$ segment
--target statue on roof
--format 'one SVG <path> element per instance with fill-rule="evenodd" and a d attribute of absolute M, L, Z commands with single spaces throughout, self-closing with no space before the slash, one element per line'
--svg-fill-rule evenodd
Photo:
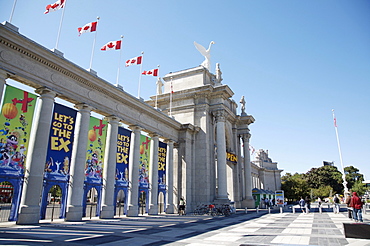
<path fill-rule="evenodd" d="M 246 102 L 244 98 L 244 97 L 243 95 L 240 101 L 241 105 L 241 114 L 242 116 L 246 115 L 245 109 L 247 108 L 245 106 Z"/>
<path fill-rule="evenodd" d="M 216 43 L 213 41 L 211 41 L 207 50 L 201 45 L 197 43 L 194 40 L 194 44 L 197 50 L 203 55 L 205 59 L 201 65 L 209 70 L 210 70 L 210 60 L 211 56 L 210 53 L 211 45 Z"/>

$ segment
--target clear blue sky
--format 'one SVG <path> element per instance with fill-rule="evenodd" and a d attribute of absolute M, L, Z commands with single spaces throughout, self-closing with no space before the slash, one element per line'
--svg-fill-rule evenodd
<path fill-rule="evenodd" d="M 220 63 L 224 84 L 228 84 L 235 94 L 233 98 L 237 103 L 244 94 L 247 104 L 247 113 L 253 115 L 256 120 L 250 127 L 252 136 L 251 143 L 255 149 L 268 149 L 270 156 L 284 172 L 301 173 L 322 165 L 322 160 L 333 161 L 340 169 L 340 160 L 331 110 L 335 108 L 344 166 L 354 165 L 370 180 L 370 135 L 369 131 L 370 113 L 370 1 L 364 0 L 350 1 L 346 0 L 276 1 L 214 1 L 202 0 L 174 1 L 166 0 L 160 1 L 67 0 L 67 4 L 58 49 L 63 52 L 65 58 L 83 68 L 89 69 L 94 33 L 86 33 L 78 37 L 77 28 L 100 17 L 92 69 L 101 77 L 115 85 L 119 59 L 119 51 L 100 51 L 100 47 L 109 41 L 118 40 L 123 34 L 120 83 L 128 93 L 137 96 L 140 66 L 124 67 L 123 62 L 144 52 L 143 70 L 148 70 L 160 65 L 160 76 L 173 72 L 198 66 L 204 60 L 192 43 L 195 41 L 207 47 L 211 40 L 216 42 L 211 51 L 212 58 L 211 73 L 215 68 L 215 62 Z M 20 33 L 50 49 L 55 47 L 62 10 L 43 15 L 46 6 L 56 0 L 18 0 L 12 21 L 19 29 Z M 142 76 L 140 96 L 146 100 L 156 92 L 155 86 L 156 78 Z M 13 0 L 1 0 L 0 5 L 0 21 L 8 20 L 13 6 Z"/>

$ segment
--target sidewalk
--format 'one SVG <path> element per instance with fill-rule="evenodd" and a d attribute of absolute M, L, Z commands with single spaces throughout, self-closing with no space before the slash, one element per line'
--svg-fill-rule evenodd
<path fill-rule="evenodd" d="M 102 245 L 106 246 L 121 245 L 172 245 L 176 246 L 191 245 L 241 245 L 245 246 L 250 245 L 349 245 L 353 246 L 370 245 L 370 240 L 345 238 L 344 234 L 343 223 L 351 223 L 345 211 L 337 215 L 331 212 L 302 214 L 287 211 L 282 213 L 277 209 L 273 209 L 270 214 L 267 210 L 260 210 L 258 214 L 255 210 L 248 210 L 248 214 L 243 210 L 238 210 L 236 214 L 228 217 L 195 216 L 191 215 L 182 216 L 174 215 L 143 216 L 135 217 L 125 217 L 106 220 L 93 219 L 80 222 L 64 222 L 63 220 L 45 221 L 36 225 L 17 225 L 13 222 L 0 223 L 0 245 Z M 364 223 L 370 223 L 370 214 L 365 214 Z"/>

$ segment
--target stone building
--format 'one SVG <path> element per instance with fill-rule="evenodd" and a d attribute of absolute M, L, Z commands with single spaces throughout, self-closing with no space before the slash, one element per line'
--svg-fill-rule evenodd
<path fill-rule="evenodd" d="M 0 182 L 7 181 L 18 188 L 17 198 L 12 201 L 12 216 L 8 219 L 16 220 L 18 224 L 33 224 L 39 221 L 41 208 L 46 208 L 41 203 L 46 203 L 46 196 L 53 183 L 48 183 L 45 166 L 48 154 L 48 144 L 57 97 L 73 104 L 76 116 L 70 117 L 75 120 L 74 134 L 70 136 L 71 143 L 71 156 L 62 175 L 59 168 L 50 173 L 63 176 L 63 180 L 53 180 L 53 182 L 60 182 L 65 189 L 63 193 L 61 217 L 68 221 L 80 221 L 86 213 L 87 194 L 90 188 L 97 188 L 97 216 L 105 219 L 114 217 L 117 199 L 125 198 L 124 203 L 126 216 L 139 216 L 139 193 L 145 192 L 146 213 L 155 215 L 159 213 L 158 205 L 164 203 L 165 213 L 175 213 L 181 196 L 186 200 L 187 212 L 191 212 L 199 204 L 217 203 L 222 204 L 233 202 L 237 208 L 254 207 L 255 203 L 252 194 L 254 186 L 273 190 L 280 187 L 280 171 L 268 157 L 267 153 L 260 153 L 258 163 L 251 163 L 249 149 L 250 131 L 249 126 L 256 120 L 246 112 L 244 97 L 241 101 L 241 114 L 237 115 L 237 104 L 232 98 L 234 93 L 228 85 L 222 83 L 220 66 L 216 64 L 216 74 L 211 73 L 207 68 L 200 66 L 168 74 L 163 77 L 164 83 L 158 81 L 157 95 L 145 102 L 129 94 L 118 87 L 98 77 L 96 73 L 83 69 L 64 58 L 63 53 L 50 50 L 21 35 L 18 29 L 9 23 L 0 25 L 0 91 L 5 90 L 7 80 L 12 79 L 35 89 L 38 103 L 32 122 L 25 162 L 20 167 L 21 171 L 14 176 L 9 175 L 9 167 L 0 162 Z M 100 177 L 92 183 L 86 182 L 86 158 L 92 111 L 104 116 L 92 131 L 106 127 L 104 165 L 99 172 Z M 124 184 L 117 181 L 117 160 L 118 138 L 124 124 L 126 129 L 130 148 L 127 153 L 128 171 L 123 176 L 127 178 Z M 143 133 L 148 137 L 146 144 L 150 144 L 147 179 L 145 190 L 139 187 L 138 177 L 140 172 L 142 139 Z M 162 143 L 166 144 L 166 166 L 165 184 L 159 182 L 159 150 Z M 124 196 L 116 196 L 120 189 L 125 191 Z"/>

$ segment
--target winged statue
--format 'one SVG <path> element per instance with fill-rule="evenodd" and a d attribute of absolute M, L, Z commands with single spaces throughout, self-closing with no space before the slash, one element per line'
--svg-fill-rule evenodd
<path fill-rule="evenodd" d="M 211 45 L 216 43 L 213 41 L 211 41 L 207 50 L 203 46 L 199 44 L 194 41 L 194 44 L 197 50 L 203 55 L 205 59 L 202 63 L 201 65 L 209 70 L 210 70 L 210 63 L 211 54 L 210 56 Z"/>

